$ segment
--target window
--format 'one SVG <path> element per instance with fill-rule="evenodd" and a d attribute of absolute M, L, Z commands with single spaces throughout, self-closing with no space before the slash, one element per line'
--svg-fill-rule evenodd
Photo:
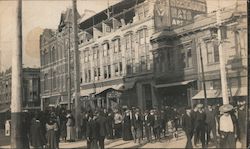
<path fill-rule="evenodd" d="M 192 53 L 191 49 L 187 49 L 187 60 L 186 64 L 187 62 L 187 67 L 192 67 L 193 63 L 192 65 Z"/>
<path fill-rule="evenodd" d="M 114 53 L 119 52 L 121 51 L 120 44 L 120 39 L 117 39 L 113 41 Z"/>
<path fill-rule="evenodd" d="M 139 36 L 139 43 L 140 45 L 144 44 L 144 30 L 139 30 L 138 34 Z"/>
<path fill-rule="evenodd" d="M 99 58 L 99 51 L 98 46 L 95 46 L 91 49 L 93 49 L 93 59 L 95 59 Z"/>
<path fill-rule="evenodd" d="M 122 62 L 119 62 L 119 70 L 121 75 L 123 70 L 121 69 L 123 69 L 122 64 Z"/>
<path fill-rule="evenodd" d="M 168 70 L 173 70 L 174 68 L 174 57 L 173 50 L 169 49 L 167 49 L 166 58 L 167 58 L 167 62 L 166 66 L 168 66 Z"/>
<path fill-rule="evenodd" d="M 132 74 L 132 67 L 131 60 L 127 60 L 127 63 L 126 68 L 127 74 Z"/>
<path fill-rule="evenodd" d="M 209 41 L 210 42 L 206 42 L 207 56 L 207 63 L 209 64 L 217 62 L 219 62 L 219 55 L 218 44 L 217 42 L 213 42 Z"/>
<path fill-rule="evenodd" d="M 84 50 L 84 62 L 88 62 L 89 60 L 89 48 L 86 48 L 85 52 Z"/>
<path fill-rule="evenodd" d="M 91 70 L 88 70 L 88 82 L 91 82 Z"/>
<path fill-rule="evenodd" d="M 213 63 L 213 54 L 212 43 L 211 42 L 207 42 L 206 44 L 207 54 L 207 62 L 208 64 Z"/>
<path fill-rule="evenodd" d="M 188 68 L 193 66 L 192 61 L 192 50 L 189 48 L 184 48 L 186 49 L 182 49 L 181 54 L 181 60 L 180 58 L 181 62 L 181 67 L 184 68 Z"/>
<path fill-rule="evenodd" d="M 118 63 L 116 63 L 114 64 L 115 70 L 115 75 L 118 76 L 119 72 Z"/>
<path fill-rule="evenodd" d="M 147 69 L 146 66 L 146 57 L 145 56 L 141 56 L 141 70 L 142 72 L 146 70 Z"/>
<path fill-rule="evenodd" d="M 104 45 L 103 43 L 103 56 L 108 56 L 109 54 L 109 50 L 110 46 L 109 48 L 109 43 L 105 43 Z"/>
<path fill-rule="evenodd" d="M 111 67 L 112 66 L 108 65 L 108 78 L 111 78 Z"/>
<path fill-rule="evenodd" d="M 100 68 L 97 69 L 98 75 L 98 80 L 101 75 Z"/>
<path fill-rule="evenodd" d="M 88 82 L 88 74 L 87 70 L 84 70 L 85 74 L 85 82 Z"/>
<path fill-rule="evenodd" d="M 143 19 L 143 14 L 144 16 L 143 11 L 143 7 L 142 6 L 138 8 L 138 19 L 141 20 Z"/>
<path fill-rule="evenodd" d="M 103 67 L 104 71 L 104 79 L 106 79 L 108 77 L 107 68 L 106 66 Z"/>
<path fill-rule="evenodd" d="M 144 7 L 144 17 L 147 17 L 149 14 L 149 4 L 145 4 Z"/>

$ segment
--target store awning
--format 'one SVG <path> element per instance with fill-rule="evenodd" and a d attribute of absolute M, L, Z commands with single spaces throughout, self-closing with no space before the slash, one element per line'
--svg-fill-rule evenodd
<path fill-rule="evenodd" d="M 155 85 L 156 88 L 160 88 L 169 87 L 182 85 L 186 85 L 191 82 L 196 81 L 194 80 L 187 80 L 189 81 L 175 82 L 175 83 L 161 84 Z"/>
<path fill-rule="evenodd" d="M 81 89 L 80 94 L 80 96 L 89 96 L 91 94 L 95 93 L 95 92 L 94 88 L 90 88 L 92 89 Z"/>
<path fill-rule="evenodd" d="M 220 98 L 221 96 L 221 91 L 219 90 L 206 90 L 207 98 Z M 199 91 L 196 95 L 191 98 L 193 99 L 204 99 L 204 90 L 200 90 L 202 91 Z"/>
<path fill-rule="evenodd" d="M 243 87 L 239 88 L 232 88 L 231 90 L 232 96 L 247 96 L 247 87 Z M 206 92 L 208 100 L 210 98 L 221 98 L 222 96 L 221 90 L 207 90 Z M 193 99 L 204 99 L 204 90 L 200 90 L 202 91 L 199 91 L 196 95 L 191 98 Z"/>
<path fill-rule="evenodd" d="M 115 90 L 120 90 L 118 91 L 124 90 L 124 84 L 116 84 L 118 85 L 113 85 L 107 86 L 96 88 L 96 94 L 98 94 L 108 89 L 112 89 L 111 88 Z"/>
<path fill-rule="evenodd" d="M 6 107 L 8 108 L 4 108 L 0 110 L 0 113 L 4 113 L 8 111 L 9 109 L 10 111 L 10 107 Z"/>

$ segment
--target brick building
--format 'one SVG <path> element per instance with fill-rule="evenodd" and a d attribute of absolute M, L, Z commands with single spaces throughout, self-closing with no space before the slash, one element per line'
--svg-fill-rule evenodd
<path fill-rule="evenodd" d="M 213 90 L 219 87 L 219 76 L 218 51 L 216 47 L 216 19 L 215 12 L 207 14 L 206 0 L 132 0 L 130 1 L 122 1 L 96 14 L 86 15 L 79 16 L 78 22 L 79 30 L 78 30 L 80 58 L 80 101 L 82 107 L 114 107 L 118 104 L 130 106 L 138 106 L 145 110 L 154 107 L 166 104 L 181 105 L 179 106 L 190 104 L 196 99 L 201 99 L 202 97 L 200 61 L 199 56 L 199 48 L 202 48 L 203 53 L 207 88 Z M 46 29 L 41 36 L 41 95 L 45 107 L 51 104 L 64 104 L 68 102 L 67 89 L 71 89 L 71 100 L 74 101 L 73 69 L 73 53 L 72 51 L 70 68 L 72 85 L 70 88 L 67 82 L 68 74 L 68 57 L 67 50 L 73 51 L 72 41 L 73 40 L 71 24 L 72 20 L 72 10 L 67 8 L 67 11 L 62 13 L 58 29 L 56 30 Z M 244 25 L 245 13 L 237 11 L 241 9 L 228 9 L 223 9 L 222 18 L 226 24 L 230 24 L 224 29 L 228 32 L 224 47 L 230 48 L 231 54 L 231 59 L 235 54 L 236 48 L 233 44 L 236 39 L 231 33 L 234 27 L 242 26 L 240 30 L 235 29 L 241 34 L 245 31 Z M 238 74 L 229 70 L 228 73 L 236 78 L 240 76 L 244 79 L 246 78 L 244 73 Z M 243 44 L 242 35 L 236 40 L 242 40 L 240 51 L 245 54 L 246 44 Z M 246 65 L 244 61 L 238 69 L 243 70 Z M 238 60 L 232 59 L 230 63 L 237 63 Z M 239 59 L 245 60 L 244 56 Z M 213 89 L 209 85 L 213 84 Z M 233 78 L 232 82 L 236 82 Z"/>
<path fill-rule="evenodd" d="M 207 14 L 197 16 L 192 23 L 176 28 L 167 28 L 153 35 L 151 39 L 154 50 L 155 66 L 155 77 L 157 98 L 160 99 L 162 104 L 183 105 L 195 103 L 203 101 L 204 97 L 204 91 L 202 85 L 202 76 L 200 54 L 200 47 L 202 52 L 206 89 L 208 103 L 222 103 L 220 72 L 217 29 L 218 29 L 216 21 L 216 12 L 212 12 Z M 240 4 L 230 8 L 225 8 L 221 10 L 222 29 L 222 40 L 223 54 L 227 70 L 228 93 L 231 101 L 239 99 L 246 99 L 247 95 L 247 20 L 245 4 Z"/>

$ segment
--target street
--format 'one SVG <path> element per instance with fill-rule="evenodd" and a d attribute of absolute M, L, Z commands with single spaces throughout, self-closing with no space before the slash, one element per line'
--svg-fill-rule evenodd
<path fill-rule="evenodd" d="M 162 137 L 161 142 L 146 143 L 146 140 L 144 139 L 141 144 L 135 143 L 134 144 L 133 140 L 129 141 L 124 141 L 121 139 L 105 140 L 105 148 L 184 148 L 186 143 L 186 138 L 184 134 L 185 133 L 181 131 L 179 134 L 179 138 L 177 140 L 173 138 L 170 141 L 165 138 L 163 139 Z M 86 142 L 85 140 L 83 141 L 69 142 L 63 143 L 65 142 L 61 142 L 59 145 L 60 148 L 86 148 Z M 0 148 L 10 148 L 10 138 L 3 135 L 3 131 L 1 131 L 0 144 Z M 215 148 L 215 146 L 211 145 L 209 145 L 209 148 Z M 201 148 L 201 145 L 200 145 L 195 148 Z M 239 148 L 239 143 L 237 143 L 237 148 Z"/>

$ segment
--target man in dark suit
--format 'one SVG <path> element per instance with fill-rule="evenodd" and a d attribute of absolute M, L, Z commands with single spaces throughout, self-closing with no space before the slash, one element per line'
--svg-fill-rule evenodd
<path fill-rule="evenodd" d="M 186 147 L 184 148 L 193 148 L 192 144 L 192 140 L 194 128 L 194 120 L 191 114 L 191 107 L 187 107 L 186 109 L 186 113 L 183 116 L 182 124 L 184 132 L 185 132 L 187 139 Z"/>
<path fill-rule="evenodd" d="M 212 132 L 213 138 L 212 142 L 213 141 L 215 144 L 217 139 L 216 136 L 216 115 L 214 110 L 213 110 L 211 105 L 208 105 L 208 108 L 206 112 L 206 131 L 207 137 L 206 144 L 208 145 L 211 139 L 210 133 Z"/>
<path fill-rule="evenodd" d="M 97 142 L 99 135 L 99 126 L 96 119 L 97 119 L 97 117 L 94 113 L 94 115 L 91 113 L 89 117 L 89 119 L 87 123 L 86 133 L 87 139 L 87 147 L 88 149 L 93 148 L 98 148 Z"/>
<path fill-rule="evenodd" d="M 240 141 L 242 146 L 240 147 L 245 148 L 247 147 L 246 142 L 247 134 L 246 136 L 247 128 L 247 124 L 246 115 L 247 113 L 246 108 L 245 101 L 240 101 L 239 104 L 238 113 L 238 117 L 239 133 L 239 137 L 238 135 L 239 141 Z"/>
<path fill-rule="evenodd" d="M 196 130 L 198 136 L 197 136 L 199 140 L 200 140 L 202 144 L 202 148 L 205 148 L 205 139 L 206 123 L 206 115 L 204 111 L 203 104 L 199 104 L 197 105 L 198 109 L 198 112 L 196 114 L 196 121 L 197 125 Z"/>
<path fill-rule="evenodd" d="M 108 130 L 107 125 L 107 121 L 106 117 L 105 117 L 103 112 L 101 111 L 100 110 L 97 114 L 97 122 L 99 126 L 99 134 L 98 141 L 100 149 L 104 149 L 104 141 L 107 134 L 107 128 Z"/>

